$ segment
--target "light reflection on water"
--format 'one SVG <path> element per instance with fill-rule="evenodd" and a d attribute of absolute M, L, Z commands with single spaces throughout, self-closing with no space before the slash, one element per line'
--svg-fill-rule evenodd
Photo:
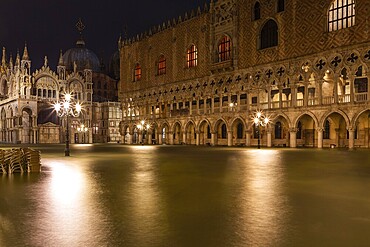
<path fill-rule="evenodd" d="M 370 229 L 370 158 L 368 151 L 263 149 L 155 146 L 93 145 L 86 146 L 74 145 L 71 157 L 63 157 L 63 146 L 42 148 L 43 171 L 39 174 L 2 176 L 0 180 L 0 246 L 68 246 L 126 246 L 130 247 L 203 246 L 221 247 L 272 246 L 367 246 Z"/>
<path fill-rule="evenodd" d="M 242 212 L 243 222 L 243 228 L 245 231 L 247 243 L 258 246 L 268 246 L 279 245 L 284 234 L 283 230 L 286 224 L 287 214 L 288 209 L 285 204 L 286 198 L 283 189 L 284 171 L 281 163 L 279 150 L 254 150 L 244 152 L 246 165 L 244 170 L 243 179 L 243 190 L 241 206 L 244 207 Z"/>

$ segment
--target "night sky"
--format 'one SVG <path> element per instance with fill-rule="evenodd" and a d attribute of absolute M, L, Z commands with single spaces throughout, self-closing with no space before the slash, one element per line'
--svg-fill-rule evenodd
<path fill-rule="evenodd" d="M 61 48 L 64 51 L 74 47 L 79 35 L 75 26 L 80 17 L 85 26 L 83 36 L 86 43 L 86 47 L 94 51 L 98 57 L 103 57 L 107 66 L 110 57 L 117 49 L 117 42 L 120 35 L 124 36 L 125 25 L 127 28 L 127 36 L 131 37 L 147 30 L 152 27 L 182 15 L 200 6 L 203 11 L 204 2 L 209 2 L 209 0 L 113 0 L 104 0 L 100 1 L 94 0 L 1 0 L 0 9 L 0 47 L 6 47 L 8 56 L 12 54 L 14 60 L 18 48 L 22 56 L 25 41 L 27 43 L 29 54 L 32 61 L 32 71 L 43 66 L 44 56 L 48 56 L 49 66 L 55 70 Z"/>

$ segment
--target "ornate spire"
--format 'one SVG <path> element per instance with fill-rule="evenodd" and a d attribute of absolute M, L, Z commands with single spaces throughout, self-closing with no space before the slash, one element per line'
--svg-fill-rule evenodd
<path fill-rule="evenodd" d="M 25 43 L 24 52 L 22 58 L 22 60 L 29 60 L 28 50 L 27 47 L 27 43 Z"/>
<path fill-rule="evenodd" d="M 76 26 L 78 33 L 79 31 L 80 37 L 77 41 L 76 44 L 78 46 L 85 46 L 85 44 L 82 33 L 84 31 L 85 27 L 85 26 L 82 21 L 80 17 L 79 19 L 75 26 Z"/>
<path fill-rule="evenodd" d="M 10 68 L 13 69 L 13 58 L 12 54 L 10 54 L 9 65 Z"/>
<path fill-rule="evenodd" d="M 58 66 L 63 66 L 64 65 L 63 58 L 63 53 L 61 49 L 60 52 L 60 56 L 59 57 Z"/>
<path fill-rule="evenodd" d="M 6 64 L 6 51 L 5 47 L 3 47 L 2 54 L 2 65 L 5 66 Z"/>
<path fill-rule="evenodd" d="M 20 66 L 20 55 L 19 50 L 17 50 L 16 61 L 15 62 L 15 66 Z"/>

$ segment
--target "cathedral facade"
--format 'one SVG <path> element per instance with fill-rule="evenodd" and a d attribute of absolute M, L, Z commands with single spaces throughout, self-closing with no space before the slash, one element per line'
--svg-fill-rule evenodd
<path fill-rule="evenodd" d="M 308 0 L 211 0 L 210 4 L 164 23 L 130 39 L 120 40 L 120 80 L 119 97 L 122 107 L 121 135 L 123 143 L 176 144 L 245 146 L 256 146 L 260 141 L 262 146 L 313 147 L 321 148 L 326 147 L 370 147 L 370 66 L 370 2 L 366 0 L 332 0 L 328 1 Z M 254 121 L 257 111 L 269 121 L 262 126 Z"/>
<path fill-rule="evenodd" d="M 51 70 L 46 56 L 42 68 L 31 71 L 31 63 L 27 46 L 25 46 L 22 58 L 18 52 L 14 61 L 12 57 L 7 57 L 5 47 L 3 51 L 0 72 L 0 143 L 24 143 L 28 144 L 45 143 L 62 143 L 66 141 L 66 133 L 69 133 L 69 139 L 71 143 L 85 143 L 119 141 L 117 137 L 119 122 L 121 118 L 121 112 L 119 107 L 113 107 L 110 100 L 116 100 L 116 81 L 107 75 L 103 75 L 99 69 L 99 61 L 95 54 L 85 47 L 85 43 L 81 37 L 76 43 L 76 47 L 68 50 L 63 55 L 61 51 L 56 71 Z M 79 115 L 70 115 L 68 119 L 58 115 L 53 105 L 63 101 L 67 93 L 72 95 L 71 105 L 79 103 L 83 106 Z M 94 97 L 94 84 L 104 84 L 105 99 L 100 98 L 96 103 Z M 108 114 L 112 111 L 116 114 Z M 108 83 L 109 87 L 105 88 Z"/>

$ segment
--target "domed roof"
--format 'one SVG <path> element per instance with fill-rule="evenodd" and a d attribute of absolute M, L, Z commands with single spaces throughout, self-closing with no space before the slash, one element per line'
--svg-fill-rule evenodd
<path fill-rule="evenodd" d="M 96 54 L 87 48 L 85 47 L 85 43 L 81 37 L 76 43 L 76 47 L 68 50 L 63 54 L 63 63 L 66 67 L 67 70 L 72 71 L 74 68 L 74 62 L 76 62 L 77 67 L 77 71 L 80 71 L 86 69 L 91 69 L 96 72 L 100 70 L 100 63 L 98 58 Z"/>

